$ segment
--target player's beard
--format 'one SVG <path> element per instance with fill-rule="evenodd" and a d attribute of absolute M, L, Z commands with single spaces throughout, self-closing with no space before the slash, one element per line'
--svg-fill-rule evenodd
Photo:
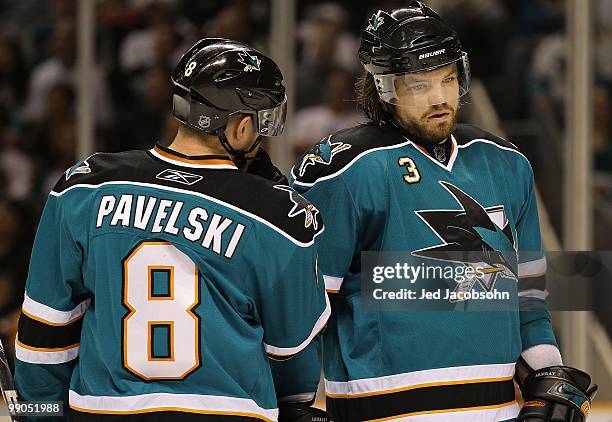
<path fill-rule="evenodd" d="M 457 109 L 448 104 L 433 105 L 424 113 L 419 117 L 408 116 L 404 113 L 396 113 L 398 122 L 405 131 L 409 139 L 421 144 L 428 145 L 435 145 L 447 139 L 455 128 L 457 115 Z M 436 113 L 443 113 L 447 111 L 450 115 L 446 120 L 439 122 L 432 121 L 427 117 Z"/>

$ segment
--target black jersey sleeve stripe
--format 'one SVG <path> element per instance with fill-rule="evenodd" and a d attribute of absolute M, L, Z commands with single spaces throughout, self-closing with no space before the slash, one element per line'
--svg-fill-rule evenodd
<path fill-rule="evenodd" d="M 82 325 L 82 318 L 66 325 L 51 325 L 45 324 L 30 317 L 24 313 L 22 313 L 19 320 L 18 327 L 18 337 L 20 342 L 27 346 L 36 348 L 53 349 L 62 349 L 79 343 Z"/>
<path fill-rule="evenodd" d="M 528 277 L 519 279 L 518 286 L 518 292 L 524 291 L 531 290 L 540 290 L 544 291 L 546 287 L 546 283 L 545 276 L 537 276 L 535 277 Z"/>
<path fill-rule="evenodd" d="M 426 413 L 439 413 L 482 408 L 499 407 L 511 404 L 515 399 L 515 393 L 512 379 L 500 381 L 433 386 L 383 394 L 352 398 L 326 397 L 327 410 L 335 421 L 375 420 Z"/>

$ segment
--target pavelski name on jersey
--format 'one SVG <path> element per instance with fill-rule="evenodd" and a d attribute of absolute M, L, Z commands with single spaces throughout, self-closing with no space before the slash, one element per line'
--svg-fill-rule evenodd
<path fill-rule="evenodd" d="M 191 242 L 198 243 L 203 247 L 217 254 L 228 258 L 232 257 L 244 233 L 246 227 L 238 222 L 232 230 L 228 230 L 235 221 L 217 213 L 210 214 L 204 207 L 184 208 L 184 202 L 141 195 L 122 194 L 118 200 L 114 195 L 106 195 L 102 197 L 97 211 L 96 230 L 111 227 L 132 227 L 146 232 L 159 233 L 163 232 L 182 237 Z M 188 223 L 182 226 L 176 226 L 179 220 Z M 223 250 L 223 244 L 227 246 Z M 186 216 L 186 219 L 180 218 Z"/>

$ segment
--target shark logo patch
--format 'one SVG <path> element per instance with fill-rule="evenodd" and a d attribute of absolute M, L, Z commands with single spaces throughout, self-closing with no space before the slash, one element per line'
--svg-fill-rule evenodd
<path fill-rule="evenodd" d="M 70 168 L 65 171 L 65 181 L 69 180 L 73 176 L 77 174 L 88 174 L 92 171 L 88 162 L 88 161 L 93 155 L 97 155 L 94 153 L 87 157 L 86 159 Z"/>
<path fill-rule="evenodd" d="M 261 59 L 255 55 L 251 55 L 245 50 L 239 53 L 239 58 L 238 62 L 245 65 L 243 71 L 248 72 L 256 71 L 260 71 Z"/>
<path fill-rule="evenodd" d="M 319 223 L 316 218 L 319 213 L 318 209 L 295 191 L 286 185 L 274 185 L 275 188 L 289 193 L 290 199 L 293 204 L 292 208 L 287 215 L 290 217 L 295 217 L 303 213 L 305 218 L 304 227 L 308 228 L 312 226 L 315 231 L 319 229 Z"/>
<path fill-rule="evenodd" d="M 333 157 L 340 152 L 345 151 L 351 148 L 351 145 L 340 142 L 332 143 L 331 140 L 331 134 L 326 139 L 318 144 L 304 156 L 299 167 L 298 172 L 300 177 L 304 176 L 307 168 L 312 165 L 319 164 L 327 165 L 331 164 Z"/>

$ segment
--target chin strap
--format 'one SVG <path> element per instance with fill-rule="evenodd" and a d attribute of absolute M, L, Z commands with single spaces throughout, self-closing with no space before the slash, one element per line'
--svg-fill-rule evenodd
<path fill-rule="evenodd" d="M 221 128 L 215 132 L 221 144 L 224 148 L 230 155 L 234 157 L 234 162 L 238 168 L 243 168 L 247 161 L 256 158 L 254 157 L 246 157 L 246 154 L 248 154 L 256 149 L 263 139 L 263 136 L 258 136 L 252 145 L 247 149 L 237 150 L 232 147 L 226 136 L 225 132 L 225 128 Z"/>

